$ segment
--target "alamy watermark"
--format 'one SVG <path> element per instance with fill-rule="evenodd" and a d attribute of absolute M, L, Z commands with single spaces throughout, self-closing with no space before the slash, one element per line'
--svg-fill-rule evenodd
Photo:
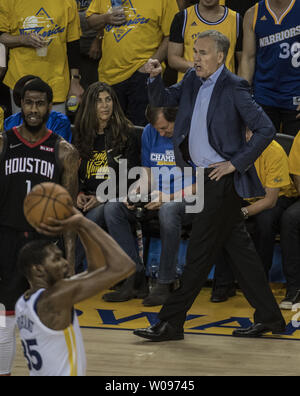
<path fill-rule="evenodd" d="M 121 160 L 119 163 L 119 174 L 118 178 L 114 169 L 108 167 L 107 178 L 98 187 L 96 195 L 100 202 L 110 202 L 123 201 L 129 197 L 131 202 L 136 203 L 141 200 L 145 203 L 155 203 L 159 201 L 162 203 L 177 202 L 186 202 L 186 213 L 196 214 L 202 212 L 204 205 L 204 168 L 199 168 L 195 169 L 188 167 L 182 169 L 178 167 L 174 167 L 170 168 L 166 166 L 148 168 L 140 167 L 135 167 L 128 170 L 127 164 L 127 160 Z M 162 184 L 162 191 L 159 195 L 159 185 Z M 100 177 L 103 178 L 102 172 Z"/>

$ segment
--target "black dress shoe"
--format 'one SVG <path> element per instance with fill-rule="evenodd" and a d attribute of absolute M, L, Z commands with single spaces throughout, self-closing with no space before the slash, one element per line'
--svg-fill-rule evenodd
<path fill-rule="evenodd" d="M 168 341 L 175 340 L 182 340 L 184 339 L 184 335 L 183 331 L 179 332 L 174 329 L 168 322 L 159 322 L 159 323 L 146 329 L 137 329 L 134 331 L 134 335 L 156 342 Z"/>
<path fill-rule="evenodd" d="M 261 323 L 257 323 L 246 329 L 238 329 L 234 331 L 232 335 L 235 337 L 244 337 L 257 338 L 262 336 L 265 334 L 272 332 L 272 334 L 281 334 L 285 332 L 286 328 L 284 327 L 276 329 L 272 329 L 269 327 Z"/>

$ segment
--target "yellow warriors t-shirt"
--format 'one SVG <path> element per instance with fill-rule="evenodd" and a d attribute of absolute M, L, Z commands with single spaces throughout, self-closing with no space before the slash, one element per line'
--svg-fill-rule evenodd
<path fill-rule="evenodd" d="M 291 174 L 298 176 L 300 176 L 300 130 L 299 132 L 295 138 L 293 144 L 292 148 L 289 155 L 289 170 Z"/>
<path fill-rule="evenodd" d="M 10 50 L 10 57 L 8 67 L 8 71 L 5 78 L 4 83 L 13 89 L 16 82 L 22 77 L 29 74 L 37 75 L 49 84 L 53 90 L 54 94 L 54 102 L 65 102 L 68 93 L 70 82 L 69 69 L 67 55 L 67 43 L 80 39 L 80 24 L 76 1 L 71 0 L 0 0 L 0 31 L 16 36 L 34 33 L 39 34 L 49 41 L 47 56 L 41 57 L 37 55 L 36 49 L 27 47 L 17 47 Z"/>
<path fill-rule="evenodd" d="M 110 179 L 110 173 L 107 154 L 106 147 L 105 138 L 105 134 L 99 135 L 95 138 L 93 150 L 89 159 L 82 160 L 79 170 L 80 190 L 86 194 L 95 194 L 99 185 L 104 181 Z"/>
<path fill-rule="evenodd" d="M 255 162 L 255 167 L 259 178 L 264 188 L 280 188 L 279 196 L 295 197 L 298 195 L 289 173 L 288 158 L 285 151 L 280 144 L 273 140 L 272 142 Z M 250 202 L 254 202 L 258 199 L 251 199 Z"/>
<path fill-rule="evenodd" d="M 200 34 L 208 30 L 216 30 L 227 36 L 231 43 L 226 63 L 226 67 L 232 72 L 235 73 L 235 56 L 236 46 L 241 27 L 239 22 L 240 18 L 238 13 L 224 6 L 224 15 L 218 22 L 211 22 L 207 21 L 200 15 L 197 3 L 196 5 L 188 8 L 185 12 L 185 16 L 183 36 L 184 40 L 184 52 L 183 56 L 186 61 L 194 61 L 194 43 Z M 183 73 L 179 73 L 178 80 L 181 81 L 184 75 Z"/>
<path fill-rule="evenodd" d="M 169 36 L 172 21 L 178 10 L 177 0 L 123 0 L 123 6 L 126 17 L 126 22 L 121 26 L 106 25 L 104 32 L 103 46 L 102 50 L 103 54 L 99 66 L 99 80 L 107 83 L 111 85 L 117 84 L 128 79 L 152 57 L 159 47 L 164 37 Z M 111 10 L 111 0 L 93 0 L 86 14 L 88 16 L 95 14 L 104 14 Z"/>

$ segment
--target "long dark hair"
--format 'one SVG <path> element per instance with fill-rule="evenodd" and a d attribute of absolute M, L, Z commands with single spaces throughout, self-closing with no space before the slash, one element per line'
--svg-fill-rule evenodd
<path fill-rule="evenodd" d="M 116 93 L 107 83 L 97 82 L 89 86 L 89 87 L 85 93 L 81 104 L 76 116 L 75 122 L 74 143 L 80 154 L 82 159 L 89 159 L 93 151 L 95 139 L 99 130 L 99 123 L 97 113 L 97 100 L 101 92 L 107 92 L 112 97 L 113 105 L 113 112 L 106 129 L 105 134 L 109 131 L 108 139 L 112 148 L 121 152 L 126 145 L 130 131 L 133 127 L 133 124 L 126 118 L 118 100 Z"/>

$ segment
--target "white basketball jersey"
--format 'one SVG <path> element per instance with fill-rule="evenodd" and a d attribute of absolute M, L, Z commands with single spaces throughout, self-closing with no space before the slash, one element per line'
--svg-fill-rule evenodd
<path fill-rule="evenodd" d="M 38 300 L 45 289 L 40 289 L 28 299 L 23 296 L 19 299 L 16 305 L 16 319 L 20 334 L 21 341 L 30 372 L 30 376 L 85 376 L 86 372 L 86 358 L 82 336 L 77 316 L 75 310 L 73 314 L 73 324 L 63 331 L 55 331 L 48 328 L 41 322 L 37 314 L 36 308 Z"/>

